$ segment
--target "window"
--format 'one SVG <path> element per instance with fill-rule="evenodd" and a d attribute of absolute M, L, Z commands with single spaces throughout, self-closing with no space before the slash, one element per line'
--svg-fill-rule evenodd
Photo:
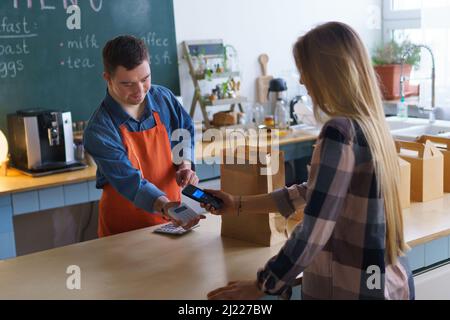
<path fill-rule="evenodd" d="M 383 5 L 383 38 L 385 42 L 389 41 L 393 39 L 397 41 L 408 39 L 414 43 L 428 45 L 432 50 L 435 56 L 436 70 L 436 106 L 450 108 L 450 0 L 384 0 Z M 412 73 L 411 77 L 411 81 L 420 84 L 421 91 L 419 105 L 429 107 L 431 100 L 431 58 L 429 54 L 426 50 L 422 50 L 420 68 Z"/>
<path fill-rule="evenodd" d="M 392 0 L 391 3 L 391 7 L 393 11 L 416 10 L 421 8 L 421 0 Z"/>

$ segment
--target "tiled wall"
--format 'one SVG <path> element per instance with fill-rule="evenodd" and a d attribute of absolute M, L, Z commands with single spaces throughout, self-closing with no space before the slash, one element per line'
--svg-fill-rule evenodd
<path fill-rule="evenodd" d="M 16 193 L 9 195 L 0 196 L 0 259 L 4 259 L 11 258 L 16 256 L 16 252 L 13 220 L 14 216 L 22 215 L 34 212 L 63 207 L 100 200 L 101 190 L 95 189 L 95 181 L 88 182 L 84 182 L 31 191 Z"/>

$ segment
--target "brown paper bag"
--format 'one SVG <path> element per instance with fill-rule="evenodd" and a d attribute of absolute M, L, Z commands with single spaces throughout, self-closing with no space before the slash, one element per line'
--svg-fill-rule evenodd
<path fill-rule="evenodd" d="M 234 195 L 253 195 L 269 193 L 277 189 L 285 186 L 284 153 L 279 151 L 270 151 L 264 154 L 264 162 L 259 158 L 257 147 L 239 147 L 234 153 L 229 150 L 225 150 L 222 158 L 221 173 L 221 190 Z M 260 214 L 248 214 L 241 212 L 240 216 L 222 216 L 221 234 L 223 236 L 255 243 L 266 246 L 271 246 L 286 241 L 288 236 L 286 219 L 278 213 Z M 233 161 L 233 164 L 227 164 L 225 160 L 227 156 Z M 261 174 L 261 169 L 268 169 L 268 175 Z M 257 159 L 257 163 L 252 163 L 251 159 Z M 278 161 L 278 165 L 276 164 L 275 157 Z"/>
<path fill-rule="evenodd" d="M 441 151 L 444 157 L 444 192 L 449 193 L 450 193 L 450 139 L 448 138 L 424 135 L 424 136 L 420 137 L 417 141 L 421 143 L 425 143 L 428 140 L 434 143 L 437 148 Z"/>
<path fill-rule="evenodd" d="M 424 144 L 415 142 L 401 141 L 396 141 L 397 150 L 402 158 L 411 164 L 411 200 L 418 202 L 425 202 L 442 197 L 444 188 L 443 185 L 444 180 L 443 175 L 444 172 L 443 167 L 444 163 L 442 154 L 429 140 Z"/>
<path fill-rule="evenodd" d="M 411 167 L 410 163 L 406 161 L 399 157 L 400 173 L 401 177 L 400 178 L 400 182 L 399 191 L 400 201 L 402 209 L 410 208 L 411 204 Z"/>

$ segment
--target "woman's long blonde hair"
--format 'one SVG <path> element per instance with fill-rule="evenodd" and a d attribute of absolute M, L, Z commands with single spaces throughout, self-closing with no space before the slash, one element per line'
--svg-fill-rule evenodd
<path fill-rule="evenodd" d="M 317 27 L 298 39 L 293 48 L 294 57 L 303 83 L 306 87 L 314 103 L 314 112 L 317 119 L 323 121 L 322 113 L 329 117 L 345 117 L 355 120 L 361 127 L 371 151 L 380 194 L 384 200 L 386 223 L 386 256 L 389 263 L 396 263 L 397 257 L 403 255 L 408 248 L 404 240 L 402 212 L 398 190 L 400 175 L 398 157 L 393 139 L 391 135 L 386 121 L 378 82 L 367 51 L 360 37 L 352 28 L 345 24 L 337 22 L 330 22 Z"/>

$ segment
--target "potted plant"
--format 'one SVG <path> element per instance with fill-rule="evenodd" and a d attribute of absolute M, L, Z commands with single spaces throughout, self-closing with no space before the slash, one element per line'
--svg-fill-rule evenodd
<path fill-rule="evenodd" d="M 381 90 L 385 100 L 395 100 L 400 98 L 400 76 L 403 75 L 406 79 L 404 83 L 404 93 L 405 97 L 415 95 L 419 95 L 419 85 L 411 86 L 409 83 L 409 78 L 413 67 L 417 68 L 420 62 L 420 48 L 415 47 L 410 41 L 406 40 L 401 43 L 391 41 L 378 47 L 372 57 L 375 70 L 378 76 Z M 402 59 L 403 61 L 403 70 L 402 67 Z"/>

